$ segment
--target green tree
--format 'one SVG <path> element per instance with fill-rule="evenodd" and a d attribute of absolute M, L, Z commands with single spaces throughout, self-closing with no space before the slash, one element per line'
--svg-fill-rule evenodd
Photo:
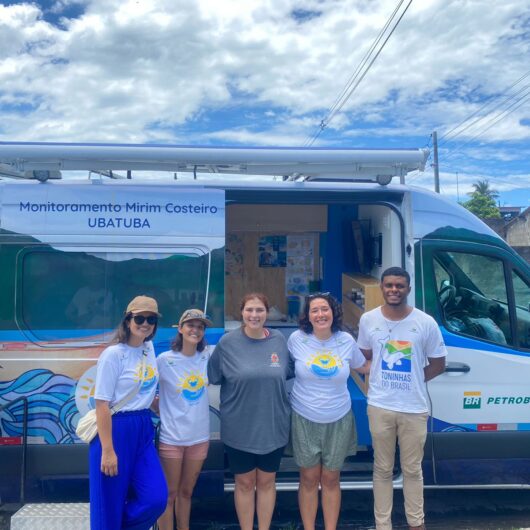
<path fill-rule="evenodd" d="M 476 194 L 488 197 L 492 199 L 496 199 L 500 196 L 497 190 L 490 188 L 489 180 L 485 179 L 486 180 L 479 180 L 475 183 L 472 184 L 474 191 L 467 194 L 472 197 Z"/>
<path fill-rule="evenodd" d="M 478 217 L 483 218 L 501 218 L 500 212 L 493 199 L 493 198 L 487 196 L 476 193 L 474 193 L 471 199 L 462 205 Z"/>
<path fill-rule="evenodd" d="M 495 203 L 495 199 L 498 198 L 499 194 L 497 190 L 491 188 L 488 179 L 480 180 L 472 184 L 474 191 L 467 193 L 472 198 L 462 204 L 464 207 L 480 218 L 499 218 L 501 217 L 499 209 Z"/>

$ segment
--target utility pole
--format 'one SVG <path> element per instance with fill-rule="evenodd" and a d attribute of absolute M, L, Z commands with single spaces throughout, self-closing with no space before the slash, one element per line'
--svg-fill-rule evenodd
<path fill-rule="evenodd" d="M 457 195 L 457 202 L 460 203 L 459 190 L 459 176 L 457 171 L 456 173 L 456 177 Z"/>
<path fill-rule="evenodd" d="M 432 134 L 433 144 L 433 157 L 434 179 L 434 190 L 436 193 L 440 193 L 439 176 L 438 153 L 437 133 L 435 130 Z"/>

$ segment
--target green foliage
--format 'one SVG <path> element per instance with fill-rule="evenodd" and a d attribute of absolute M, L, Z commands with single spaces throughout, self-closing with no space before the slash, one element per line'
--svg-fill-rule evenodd
<path fill-rule="evenodd" d="M 500 212 L 494 201 L 500 194 L 494 189 L 490 188 L 489 182 L 486 178 L 485 180 L 479 180 L 475 183 L 472 184 L 474 191 L 467 194 L 472 197 L 469 201 L 462 203 L 463 206 L 477 216 L 481 218 L 501 218 Z"/>
<path fill-rule="evenodd" d="M 484 196 L 494 199 L 498 198 L 499 194 L 497 190 L 490 188 L 489 180 L 485 179 L 486 180 L 479 180 L 475 183 L 472 184 L 474 191 L 467 194 L 472 197 L 478 194 Z"/>
<path fill-rule="evenodd" d="M 471 199 L 463 204 L 463 206 L 477 216 L 481 218 L 501 218 L 500 212 L 494 201 L 491 197 L 474 193 Z"/>

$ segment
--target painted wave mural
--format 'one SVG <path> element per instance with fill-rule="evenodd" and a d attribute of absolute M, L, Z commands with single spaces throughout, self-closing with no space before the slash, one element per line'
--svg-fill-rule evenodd
<path fill-rule="evenodd" d="M 26 396 L 28 400 L 28 437 L 32 443 L 54 444 L 59 443 L 80 443 L 74 432 L 79 418 L 79 414 L 75 401 L 76 380 L 61 374 L 57 374 L 45 369 L 33 369 L 23 374 L 15 380 L 0 382 L 0 404 L 4 404 L 21 396 Z M 24 411 L 23 402 L 20 402 L 0 413 L 0 436 L 22 436 Z"/>

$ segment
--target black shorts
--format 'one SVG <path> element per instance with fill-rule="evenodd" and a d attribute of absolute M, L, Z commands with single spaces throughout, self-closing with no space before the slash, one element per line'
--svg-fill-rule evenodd
<path fill-rule="evenodd" d="M 281 447 L 267 454 L 256 454 L 236 449 L 225 444 L 224 448 L 228 458 L 229 469 L 234 474 L 243 474 L 251 471 L 257 468 L 265 472 L 274 473 L 278 471 L 285 447 Z"/>

